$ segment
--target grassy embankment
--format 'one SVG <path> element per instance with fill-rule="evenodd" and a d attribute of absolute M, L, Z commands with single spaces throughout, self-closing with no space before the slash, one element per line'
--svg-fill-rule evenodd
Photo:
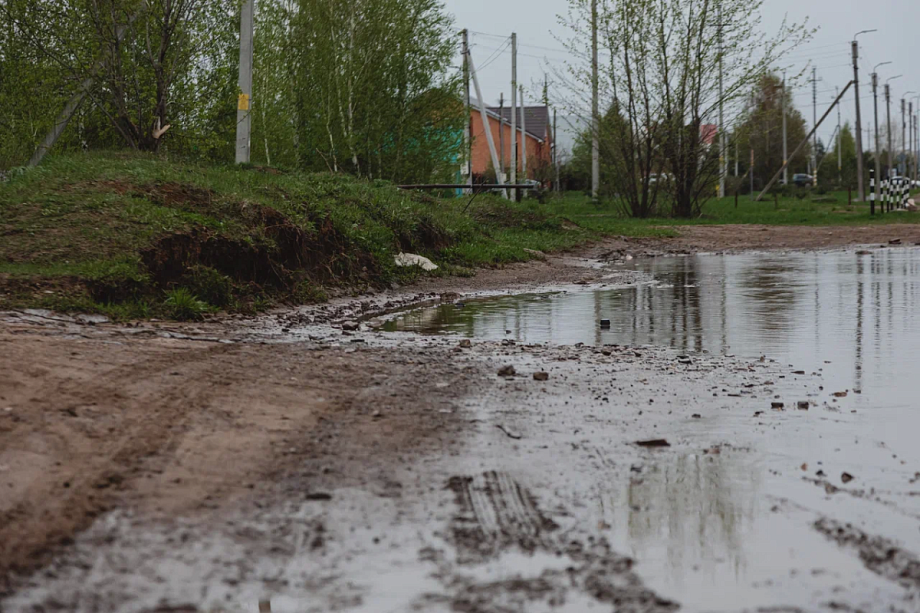
<path fill-rule="evenodd" d="M 251 313 L 278 302 L 300 303 L 323 300 L 330 290 L 362 290 L 410 280 L 421 271 L 395 267 L 393 256 L 401 251 L 427 256 L 442 267 L 435 274 L 471 274 L 474 268 L 530 259 L 527 249 L 554 251 L 579 245 L 597 235 L 539 211 L 536 204 L 511 204 L 492 196 L 478 196 L 468 208 L 468 198 L 436 199 L 420 193 L 406 193 L 384 182 L 372 183 L 329 174 L 316 175 L 172 162 L 142 155 L 94 154 L 52 157 L 36 170 L 16 174 L 0 187 L 0 308 L 42 307 L 65 311 L 100 312 L 117 318 L 162 317 L 193 319 L 218 309 Z"/>
<path fill-rule="evenodd" d="M 322 301 L 330 291 L 358 291 L 411 281 L 421 271 L 396 267 L 392 257 L 401 251 L 426 255 L 441 267 L 435 274 L 470 275 L 475 268 L 526 260 L 535 256 L 525 250 L 560 251 L 606 235 L 673 236 L 682 224 L 731 223 L 837 225 L 920 221 L 918 214 L 868 215 L 868 205 L 847 206 L 845 193 L 804 200 L 790 198 L 756 204 L 745 198 L 709 202 L 704 217 L 693 220 L 654 219 L 628 220 L 609 207 L 592 205 L 581 193 L 540 205 L 533 201 L 515 205 L 492 195 L 442 199 L 401 191 L 387 183 L 358 181 L 342 175 L 283 173 L 274 170 L 193 164 L 144 156 L 108 153 L 54 157 L 37 169 L 17 174 L 0 186 L 0 309 L 31 307 L 102 313 L 118 318 L 159 317 L 193 319 L 218 310 L 253 313 L 274 304 Z"/>

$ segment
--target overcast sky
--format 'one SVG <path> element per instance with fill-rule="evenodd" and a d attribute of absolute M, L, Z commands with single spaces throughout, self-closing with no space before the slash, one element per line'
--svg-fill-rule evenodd
<path fill-rule="evenodd" d="M 800 23 L 808 18 L 810 26 L 819 28 L 812 41 L 794 52 L 788 61 L 803 69 L 811 59 L 818 72 L 818 117 L 833 101 L 836 87 L 843 87 L 852 77 L 850 42 L 857 31 L 878 28 L 878 33 L 861 35 L 860 86 L 864 126 L 872 116 L 872 100 L 868 76 L 874 65 L 888 60 L 894 63 L 879 68 L 880 82 L 903 73 L 901 78 L 892 81 L 892 123 L 900 119 L 900 99 L 909 90 L 920 92 L 920 0 L 765 0 L 763 25 L 770 32 L 775 32 L 785 18 Z M 508 98 L 510 91 L 510 51 L 496 53 L 513 30 L 517 32 L 519 44 L 518 79 L 525 85 L 541 82 L 544 74 L 572 59 L 563 51 L 556 36 L 567 36 L 567 32 L 558 24 L 557 15 L 567 10 L 567 0 L 445 0 L 448 11 L 454 15 L 457 29 L 470 29 L 473 58 L 481 66 L 481 83 L 485 100 L 496 103 L 501 92 Z M 811 86 L 806 83 L 796 93 L 795 103 L 811 124 L 812 110 Z M 845 99 L 843 121 L 855 118 L 855 104 L 851 89 Z M 827 143 L 836 127 L 835 114 L 821 128 L 819 134 Z M 880 88 L 880 122 L 884 121 L 884 106 Z"/>

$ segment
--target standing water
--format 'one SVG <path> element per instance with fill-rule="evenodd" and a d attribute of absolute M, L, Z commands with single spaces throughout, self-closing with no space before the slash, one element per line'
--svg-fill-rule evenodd
<path fill-rule="evenodd" d="M 623 288 L 500 297 L 410 311 L 386 323 L 384 329 L 436 334 L 448 333 L 486 340 L 513 339 L 523 343 L 650 345 L 668 346 L 684 352 L 705 352 L 752 358 L 766 357 L 816 371 L 821 369 L 828 384 L 855 390 L 891 406 L 905 407 L 913 400 L 911 377 L 920 361 L 920 326 L 912 316 L 920 304 L 920 249 L 881 250 L 865 255 L 841 252 L 716 255 L 638 260 L 632 267 L 648 275 L 648 282 Z M 602 318 L 612 321 L 609 329 L 600 328 Z"/>
<path fill-rule="evenodd" d="M 917 545 L 916 508 L 907 479 L 920 468 L 920 450 L 915 441 L 920 424 L 915 381 L 920 359 L 920 323 L 912 316 L 920 306 L 920 249 L 879 249 L 869 253 L 841 252 L 716 255 L 638 260 L 629 264 L 646 282 L 626 287 L 492 298 L 417 310 L 397 315 L 384 328 L 494 340 L 510 338 L 523 343 L 668 346 L 681 353 L 773 359 L 789 370 L 775 382 L 777 395 L 801 370 L 814 387 L 807 397 L 820 405 L 805 413 L 794 408 L 803 396 L 774 396 L 786 400 L 787 411 L 766 419 L 723 408 L 727 390 L 693 400 L 710 419 L 694 427 L 675 417 L 667 432 L 696 450 L 661 455 L 639 475 L 631 474 L 626 484 L 598 484 L 599 489 L 609 488 L 614 544 L 638 559 L 643 578 L 656 589 L 682 603 L 688 611 L 747 610 L 765 593 L 785 593 L 792 602 L 833 601 L 837 580 L 858 575 L 859 559 L 842 556 L 811 528 L 810 520 L 792 521 L 776 508 L 834 514 L 863 523 L 884 514 L 890 533 Z M 843 466 L 858 474 L 857 496 L 829 493 L 807 480 L 826 471 L 837 484 Z M 697 451 L 718 439 L 742 447 L 714 458 Z M 855 586 L 853 594 L 870 601 L 880 598 L 886 587 Z M 865 507 L 860 495 L 883 498 L 880 507 Z M 811 570 L 808 582 L 795 577 L 795 564 Z M 816 577 L 830 569 L 828 583 L 815 593 Z M 752 402 L 769 414 L 771 396 Z M 791 573 L 781 586 L 771 583 L 784 572 Z M 603 319 L 611 320 L 609 330 L 599 326 Z"/>

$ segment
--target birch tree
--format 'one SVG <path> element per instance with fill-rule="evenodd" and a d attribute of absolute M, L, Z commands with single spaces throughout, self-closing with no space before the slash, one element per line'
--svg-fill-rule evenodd
<path fill-rule="evenodd" d="M 719 174 L 719 145 L 710 141 L 713 131 L 707 127 L 718 124 L 720 106 L 725 109 L 727 126 L 743 107 L 742 102 L 769 71 L 781 65 L 784 56 L 810 38 L 811 33 L 805 26 L 784 22 L 776 32 L 766 33 L 760 23 L 765 0 L 599 0 L 599 25 L 602 54 L 608 58 L 601 77 L 602 98 L 622 115 L 623 133 L 609 137 L 615 141 L 605 150 L 628 175 L 624 188 L 616 190 L 621 199 L 627 199 L 627 212 L 641 217 L 651 211 L 646 194 L 665 199 L 673 216 L 688 217 L 699 215 L 706 201 L 714 196 Z M 570 12 L 563 20 L 573 33 L 569 46 L 581 52 L 580 42 L 590 38 L 590 0 L 570 0 Z M 573 63 L 569 68 L 570 81 L 581 93 L 587 90 L 576 87 L 587 81 L 589 68 L 583 63 Z"/>

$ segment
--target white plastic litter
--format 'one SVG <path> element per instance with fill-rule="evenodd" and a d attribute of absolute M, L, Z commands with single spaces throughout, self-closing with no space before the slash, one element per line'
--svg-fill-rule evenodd
<path fill-rule="evenodd" d="M 418 266 L 427 271 L 437 270 L 439 268 L 432 261 L 424 257 L 414 254 L 400 253 L 394 257 L 397 266 L 404 267 Z"/>

